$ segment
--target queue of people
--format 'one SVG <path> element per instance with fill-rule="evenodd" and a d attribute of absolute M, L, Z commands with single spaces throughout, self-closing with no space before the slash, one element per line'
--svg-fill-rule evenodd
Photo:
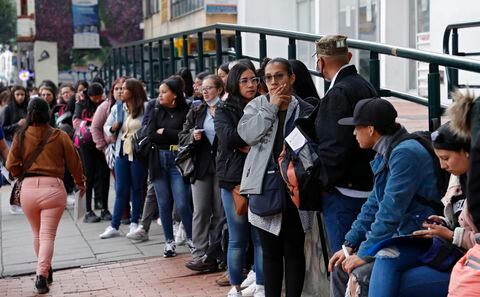
<path fill-rule="evenodd" d="M 47 80 L 40 85 L 38 97 L 30 97 L 26 89 L 19 86 L 12 88 L 10 101 L 1 114 L 0 151 L 12 176 L 24 178 L 19 205 L 13 205 L 12 213 L 24 212 L 32 227 L 35 251 L 38 257 L 36 287 L 39 293 L 46 293 L 53 278 L 51 262 L 56 231 L 66 203 L 66 195 L 76 187 L 86 198 L 85 223 L 108 222 L 101 239 L 121 236 L 120 223 L 129 224 L 128 240 L 147 241 L 151 223 L 159 217 L 164 235 L 164 258 L 177 256 L 177 244 L 186 244 L 192 257 L 185 265 L 193 271 L 210 272 L 226 267 L 227 296 L 280 297 L 302 296 L 306 267 L 304 249 L 305 235 L 312 227 L 317 210 L 324 216 L 328 246 L 331 296 L 458 296 L 466 281 L 480 284 L 471 279 L 457 278 L 459 273 L 470 275 L 468 269 L 479 269 L 473 262 L 480 243 L 480 219 L 475 178 L 477 174 L 479 142 L 476 137 L 478 117 L 472 96 L 460 95 L 449 110 L 452 121 L 443 125 L 431 134 L 410 133 L 397 121 L 398 113 L 390 102 L 379 97 L 376 89 L 356 72 L 344 35 L 328 35 L 316 42 L 317 71 L 330 85 L 321 99 L 307 68 L 301 61 L 280 58 L 266 59 L 258 70 L 248 58 L 220 65 L 216 75 L 203 71 L 194 78 L 186 67 L 160 83 L 157 98 L 149 99 L 142 81 L 128 77 L 118 77 L 107 93 L 102 80 L 57 86 Z M 308 143 L 314 150 L 315 160 L 308 172 L 315 181 L 309 190 L 317 193 L 320 209 L 303 209 L 298 200 L 303 197 L 292 190 L 291 176 L 285 176 L 280 160 L 299 152 Z M 189 148 L 190 171 L 186 173 L 178 168 L 177 157 Z M 112 214 L 108 204 L 110 174 L 115 178 L 115 197 Z M 298 119 L 309 120 L 309 131 L 299 131 Z M 149 143 L 146 155 L 139 151 L 139 140 Z M 295 162 L 303 158 L 288 159 L 296 171 Z M 297 186 L 304 181 L 298 177 Z"/>

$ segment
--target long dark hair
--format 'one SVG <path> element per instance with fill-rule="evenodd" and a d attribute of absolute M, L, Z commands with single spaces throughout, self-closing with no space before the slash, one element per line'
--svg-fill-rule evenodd
<path fill-rule="evenodd" d="M 298 60 L 291 59 L 287 61 L 289 62 L 296 77 L 292 87 L 293 87 L 294 93 L 298 96 L 303 99 L 310 97 L 314 97 L 315 98 L 320 99 L 314 83 L 310 73 L 308 69 L 304 63 Z"/>
<path fill-rule="evenodd" d="M 188 108 L 188 105 L 185 99 L 184 92 L 183 93 L 185 83 L 180 75 L 173 75 L 163 81 L 162 80 L 162 84 L 165 84 L 176 96 L 175 100 L 177 108 L 182 109 Z"/>
<path fill-rule="evenodd" d="M 19 144 L 19 148 L 23 146 L 24 139 L 27 128 L 32 125 L 48 125 L 50 120 L 50 109 L 48 103 L 44 100 L 40 98 L 33 98 L 29 103 L 27 107 L 27 112 L 26 121 L 24 126 L 20 128 L 16 135 Z"/>
<path fill-rule="evenodd" d="M 244 110 L 243 109 L 247 103 L 240 93 L 240 89 L 239 82 L 241 76 L 245 71 L 250 70 L 255 74 L 255 68 L 252 68 L 250 64 L 244 63 L 239 63 L 234 65 L 230 71 L 227 80 L 227 84 L 226 88 L 228 95 L 227 101 L 232 104 L 238 109 Z"/>
<path fill-rule="evenodd" d="M 29 100 L 29 95 L 27 91 L 23 86 L 19 85 L 14 85 L 11 89 L 10 93 L 9 106 L 11 117 L 12 124 L 18 121 L 22 118 L 25 117 Z M 15 99 L 15 92 L 20 90 L 20 91 L 24 91 L 25 97 L 24 101 L 20 104 L 17 103 Z"/>
<path fill-rule="evenodd" d="M 191 97 L 192 96 L 194 92 L 193 85 L 193 78 L 191 72 L 188 68 L 184 67 L 182 67 L 177 71 L 177 75 L 181 77 L 182 78 L 184 83 L 184 87 L 183 91 L 184 91 L 186 96 L 189 97 Z"/>
<path fill-rule="evenodd" d="M 130 102 L 126 102 L 129 110 L 129 111 L 134 119 L 143 112 L 144 108 L 144 104 L 147 99 L 147 96 L 143 87 L 142 82 L 138 80 L 133 78 L 125 79 L 126 88 L 131 92 L 132 96 Z"/>

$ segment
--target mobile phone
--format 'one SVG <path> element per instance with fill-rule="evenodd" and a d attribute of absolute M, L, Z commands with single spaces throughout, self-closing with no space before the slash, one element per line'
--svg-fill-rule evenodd
<path fill-rule="evenodd" d="M 425 223 L 430 224 L 432 224 L 445 226 L 447 225 L 442 221 L 440 222 L 435 220 L 429 219 L 427 218 L 425 221 Z"/>

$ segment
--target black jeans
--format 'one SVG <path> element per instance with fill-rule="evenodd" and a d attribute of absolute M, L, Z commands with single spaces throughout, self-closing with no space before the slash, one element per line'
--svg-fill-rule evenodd
<path fill-rule="evenodd" d="M 83 163 L 86 180 L 86 211 L 92 211 L 92 192 L 94 191 L 96 200 L 100 201 L 104 210 L 108 210 L 108 196 L 110 184 L 110 172 L 103 153 L 97 149 L 93 144 L 80 145 L 80 151 Z"/>
<path fill-rule="evenodd" d="M 279 236 L 273 234 L 257 228 L 259 232 L 263 253 L 265 297 L 279 297 L 281 296 L 284 267 L 283 263 L 285 263 L 286 297 L 297 297 L 301 296 L 303 288 L 305 273 L 305 263 L 304 246 L 305 234 L 300 219 L 298 211 L 289 197 L 287 197 L 287 208 L 282 214 L 282 224 Z"/>

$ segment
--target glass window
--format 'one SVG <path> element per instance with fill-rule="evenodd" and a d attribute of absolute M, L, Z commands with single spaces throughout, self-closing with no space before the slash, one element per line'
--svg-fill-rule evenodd
<path fill-rule="evenodd" d="M 170 7 L 171 17 L 172 19 L 180 17 L 188 14 L 195 11 L 203 8 L 204 6 L 204 0 L 170 0 Z"/>

